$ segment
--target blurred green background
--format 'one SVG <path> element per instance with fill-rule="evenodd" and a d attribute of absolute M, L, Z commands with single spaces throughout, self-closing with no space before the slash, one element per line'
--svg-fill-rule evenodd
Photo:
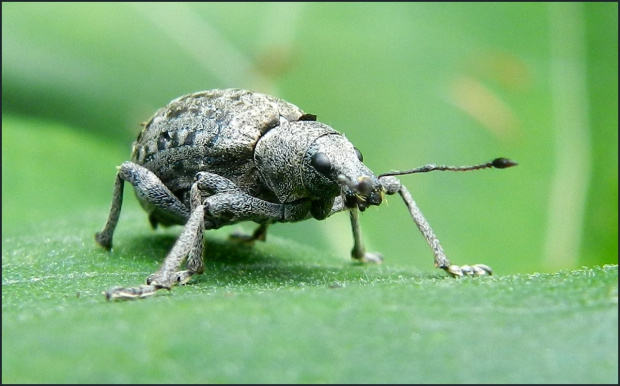
<path fill-rule="evenodd" d="M 94 208 L 103 225 L 107 214 L 116 166 L 128 159 L 130 146 L 143 122 L 172 98 L 195 91 L 216 88 L 244 88 L 269 93 L 292 102 L 343 133 L 363 152 L 367 165 L 377 173 L 430 163 L 460 165 L 485 162 L 499 156 L 514 158 L 521 166 L 510 170 L 461 173 L 435 173 L 402 177 L 455 263 L 486 262 L 499 273 L 547 271 L 617 262 L 618 242 L 618 109 L 617 4 L 306 4 L 243 3 L 225 4 L 2 4 L 2 217 L 4 229 Z M 364 238 L 369 249 L 383 252 L 389 263 L 432 269 L 430 251 L 397 197 L 391 197 L 388 204 L 362 214 Z M 326 221 L 274 226 L 270 232 L 349 255 L 351 238 L 347 216 L 337 216 Z M 104 159 L 93 157 L 84 140 L 110 156 Z"/>
<path fill-rule="evenodd" d="M 593 267 L 618 262 L 618 3 L 335 3 L 182 3 L 166 4 L 2 3 L 2 142 L 3 382 L 407 382 L 479 383 L 484 382 L 617 382 L 617 266 Z M 460 173 L 430 173 L 402 177 L 455 264 L 484 262 L 494 268 L 495 277 L 454 281 L 432 267 L 432 254 L 397 195 L 361 216 L 365 244 L 386 257 L 383 266 L 355 267 L 348 261 L 352 240 L 348 216 L 272 226 L 267 242 L 246 250 L 224 240 L 229 228 L 208 234 L 206 272 L 189 285 L 141 302 L 105 303 L 100 291 L 112 285 L 139 283 L 156 268 L 181 229 L 154 232 L 128 188 L 112 254 L 99 249 L 91 238 L 107 219 L 117 165 L 129 158 L 131 145 L 144 121 L 173 98 L 200 90 L 233 87 L 265 92 L 292 102 L 345 134 L 363 152 L 365 163 L 377 173 L 429 164 L 474 165 L 503 155 L 519 162 L 518 168 Z M 590 270 L 567 271 L 586 265 Z"/>

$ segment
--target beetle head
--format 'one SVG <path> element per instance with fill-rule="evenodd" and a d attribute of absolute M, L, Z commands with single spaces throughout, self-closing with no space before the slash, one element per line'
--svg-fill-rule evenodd
<path fill-rule="evenodd" d="M 254 161 L 263 182 L 275 195 L 280 202 L 287 203 L 303 198 L 310 198 L 315 201 L 329 204 L 328 211 L 335 197 L 342 195 L 346 206 L 350 208 L 356 207 L 364 211 L 369 205 L 379 205 L 382 200 L 383 188 L 379 180 L 362 162 L 362 155 L 342 134 L 325 124 L 310 120 L 303 120 L 291 122 L 282 118 L 278 125 L 266 132 L 257 142 L 254 153 Z"/>
<path fill-rule="evenodd" d="M 359 150 L 352 145 L 343 135 L 334 133 L 317 138 L 308 149 L 303 161 L 304 167 L 304 186 L 312 194 L 318 196 L 329 196 L 333 197 L 339 194 L 343 196 L 346 207 L 351 208 L 356 207 L 363 211 L 371 205 L 381 205 L 384 190 L 379 180 L 370 169 L 363 164 L 363 158 Z"/>

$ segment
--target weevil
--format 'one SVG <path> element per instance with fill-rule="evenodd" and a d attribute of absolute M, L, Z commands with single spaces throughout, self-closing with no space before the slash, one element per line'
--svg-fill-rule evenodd
<path fill-rule="evenodd" d="M 246 221 L 256 222 L 258 226 L 252 235 L 241 237 L 246 243 L 265 239 L 268 226 L 273 223 L 296 222 L 313 218 L 320 220 L 342 211 L 348 211 L 353 231 L 352 259 L 362 262 L 382 262 L 382 254 L 365 251 L 358 217 L 367 207 L 381 205 L 385 195 L 400 194 L 413 220 L 432 249 L 435 266 L 454 276 L 492 274 L 491 268 L 483 264 L 457 266 L 450 263 L 439 241 L 409 192 L 395 176 L 438 170 L 462 171 L 489 168 L 506 168 L 517 164 L 503 157 L 480 165 L 459 167 L 428 165 L 419 168 L 376 175 L 365 165 L 360 151 L 339 132 L 292 104 L 265 94 L 238 89 L 220 89 L 194 93 L 177 98 L 161 109 L 146 123 L 132 146 L 131 161 L 124 162 L 118 169 L 109 216 L 102 230 L 95 234 L 96 242 L 109 251 L 112 247 L 113 234 L 119 220 L 125 182 L 130 183 L 153 228 L 158 226 L 183 225 L 183 230 L 158 270 L 147 278 L 146 284 L 133 287 L 115 287 L 105 292 L 107 300 L 148 297 L 161 289 L 171 289 L 174 285 L 187 283 L 194 275 L 203 273 L 203 231 Z"/>

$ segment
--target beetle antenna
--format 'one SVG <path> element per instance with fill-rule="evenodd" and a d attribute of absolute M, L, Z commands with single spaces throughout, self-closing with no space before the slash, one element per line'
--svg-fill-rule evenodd
<path fill-rule="evenodd" d="M 389 176 L 403 175 L 435 171 L 466 171 L 483 169 L 488 168 L 494 168 L 503 169 L 518 165 L 515 161 L 505 158 L 497 158 L 492 161 L 482 164 L 471 166 L 449 166 L 430 164 L 414 169 L 402 171 L 393 171 L 381 174 L 378 178 Z"/>

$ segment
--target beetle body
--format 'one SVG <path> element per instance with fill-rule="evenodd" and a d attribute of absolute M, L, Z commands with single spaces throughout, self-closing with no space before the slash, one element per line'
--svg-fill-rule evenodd
<path fill-rule="evenodd" d="M 340 193 L 340 186 L 319 173 L 311 165 L 311 157 L 323 148 L 323 154 L 332 153 L 341 170 L 348 166 L 347 176 L 373 176 L 377 191 L 380 186 L 373 174 L 361 163 L 354 148 L 340 133 L 328 126 L 314 120 L 315 116 L 307 115 L 299 108 L 285 101 L 263 94 L 234 89 L 226 89 L 195 93 L 178 98 L 157 112 L 144 127 L 133 146 L 131 161 L 153 172 L 166 187 L 190 209 L 189 200 L 190 188 L 198 172 L 209 172 L 228 179 L 248 195 L 270 202 L 283 203 L 306 201 L 311 217 L 322 219 L 329 215 L 335 199 Z M 161 210 L 138 193 L 138 200 L 149 214 L 152 225 L 186 224 L 187 217 Z M 219 226 L 229 225 L 234 221 L 221 218 L 211 220 Z M 303 218 L 282 218 L 281 221 L 297 221 Z"/>
<path fill-rule="evenodd" d="M 145 124 L 132 149 L 131 161 L 122 164 L 117 175 L 110 215 L 102 231 L 96 234 L 96 241 L 108 250 L 112 248 L 112 237 L 121 211 L 124 181 L 131 184 L 152 225 L 184 225 L 184 229 L 159 270 L 147 279 L 147 284 L 137 287 L 115 288 L 105 293 L 108 299 L 143 297 L 151 295 L 161 288 L 170 289 L 174 284 L 183 283 L 204 270 L 202 259 L 202 231 L 245 221 L 253 221 L 261 225 L 246 241 L 264 240 L 267 227 L 270 223 L 299 221 L 311 218 L 322 219 L 344 210 L 349 210 L 353 230 L 354 242 L 352 257 L 362 261 L 381 262 L 381 254 L 367 252 L 363 246 L 357 213 L 372 205 L 381 205 L 383 194 L 400 193 L 412 217 L 434 252 L 436 266 L 456 276 L 492 273 L 486 265 L 462 266 L 451 265 L 437 239 L 408 192 L 392 174 L 377 176 L 363 164 L 361 154 L 342 134 L 290 103 L 268 95 L 236 89 L 201 91 L 177 98 L 161 109 Z M 410 173 L 434 170 L 467 170 L 427 165 Z M 180 267 L 186 259 L 188 269 L 181 271 Z M 486 164 L 472 168 L 491 167 Z"/>

